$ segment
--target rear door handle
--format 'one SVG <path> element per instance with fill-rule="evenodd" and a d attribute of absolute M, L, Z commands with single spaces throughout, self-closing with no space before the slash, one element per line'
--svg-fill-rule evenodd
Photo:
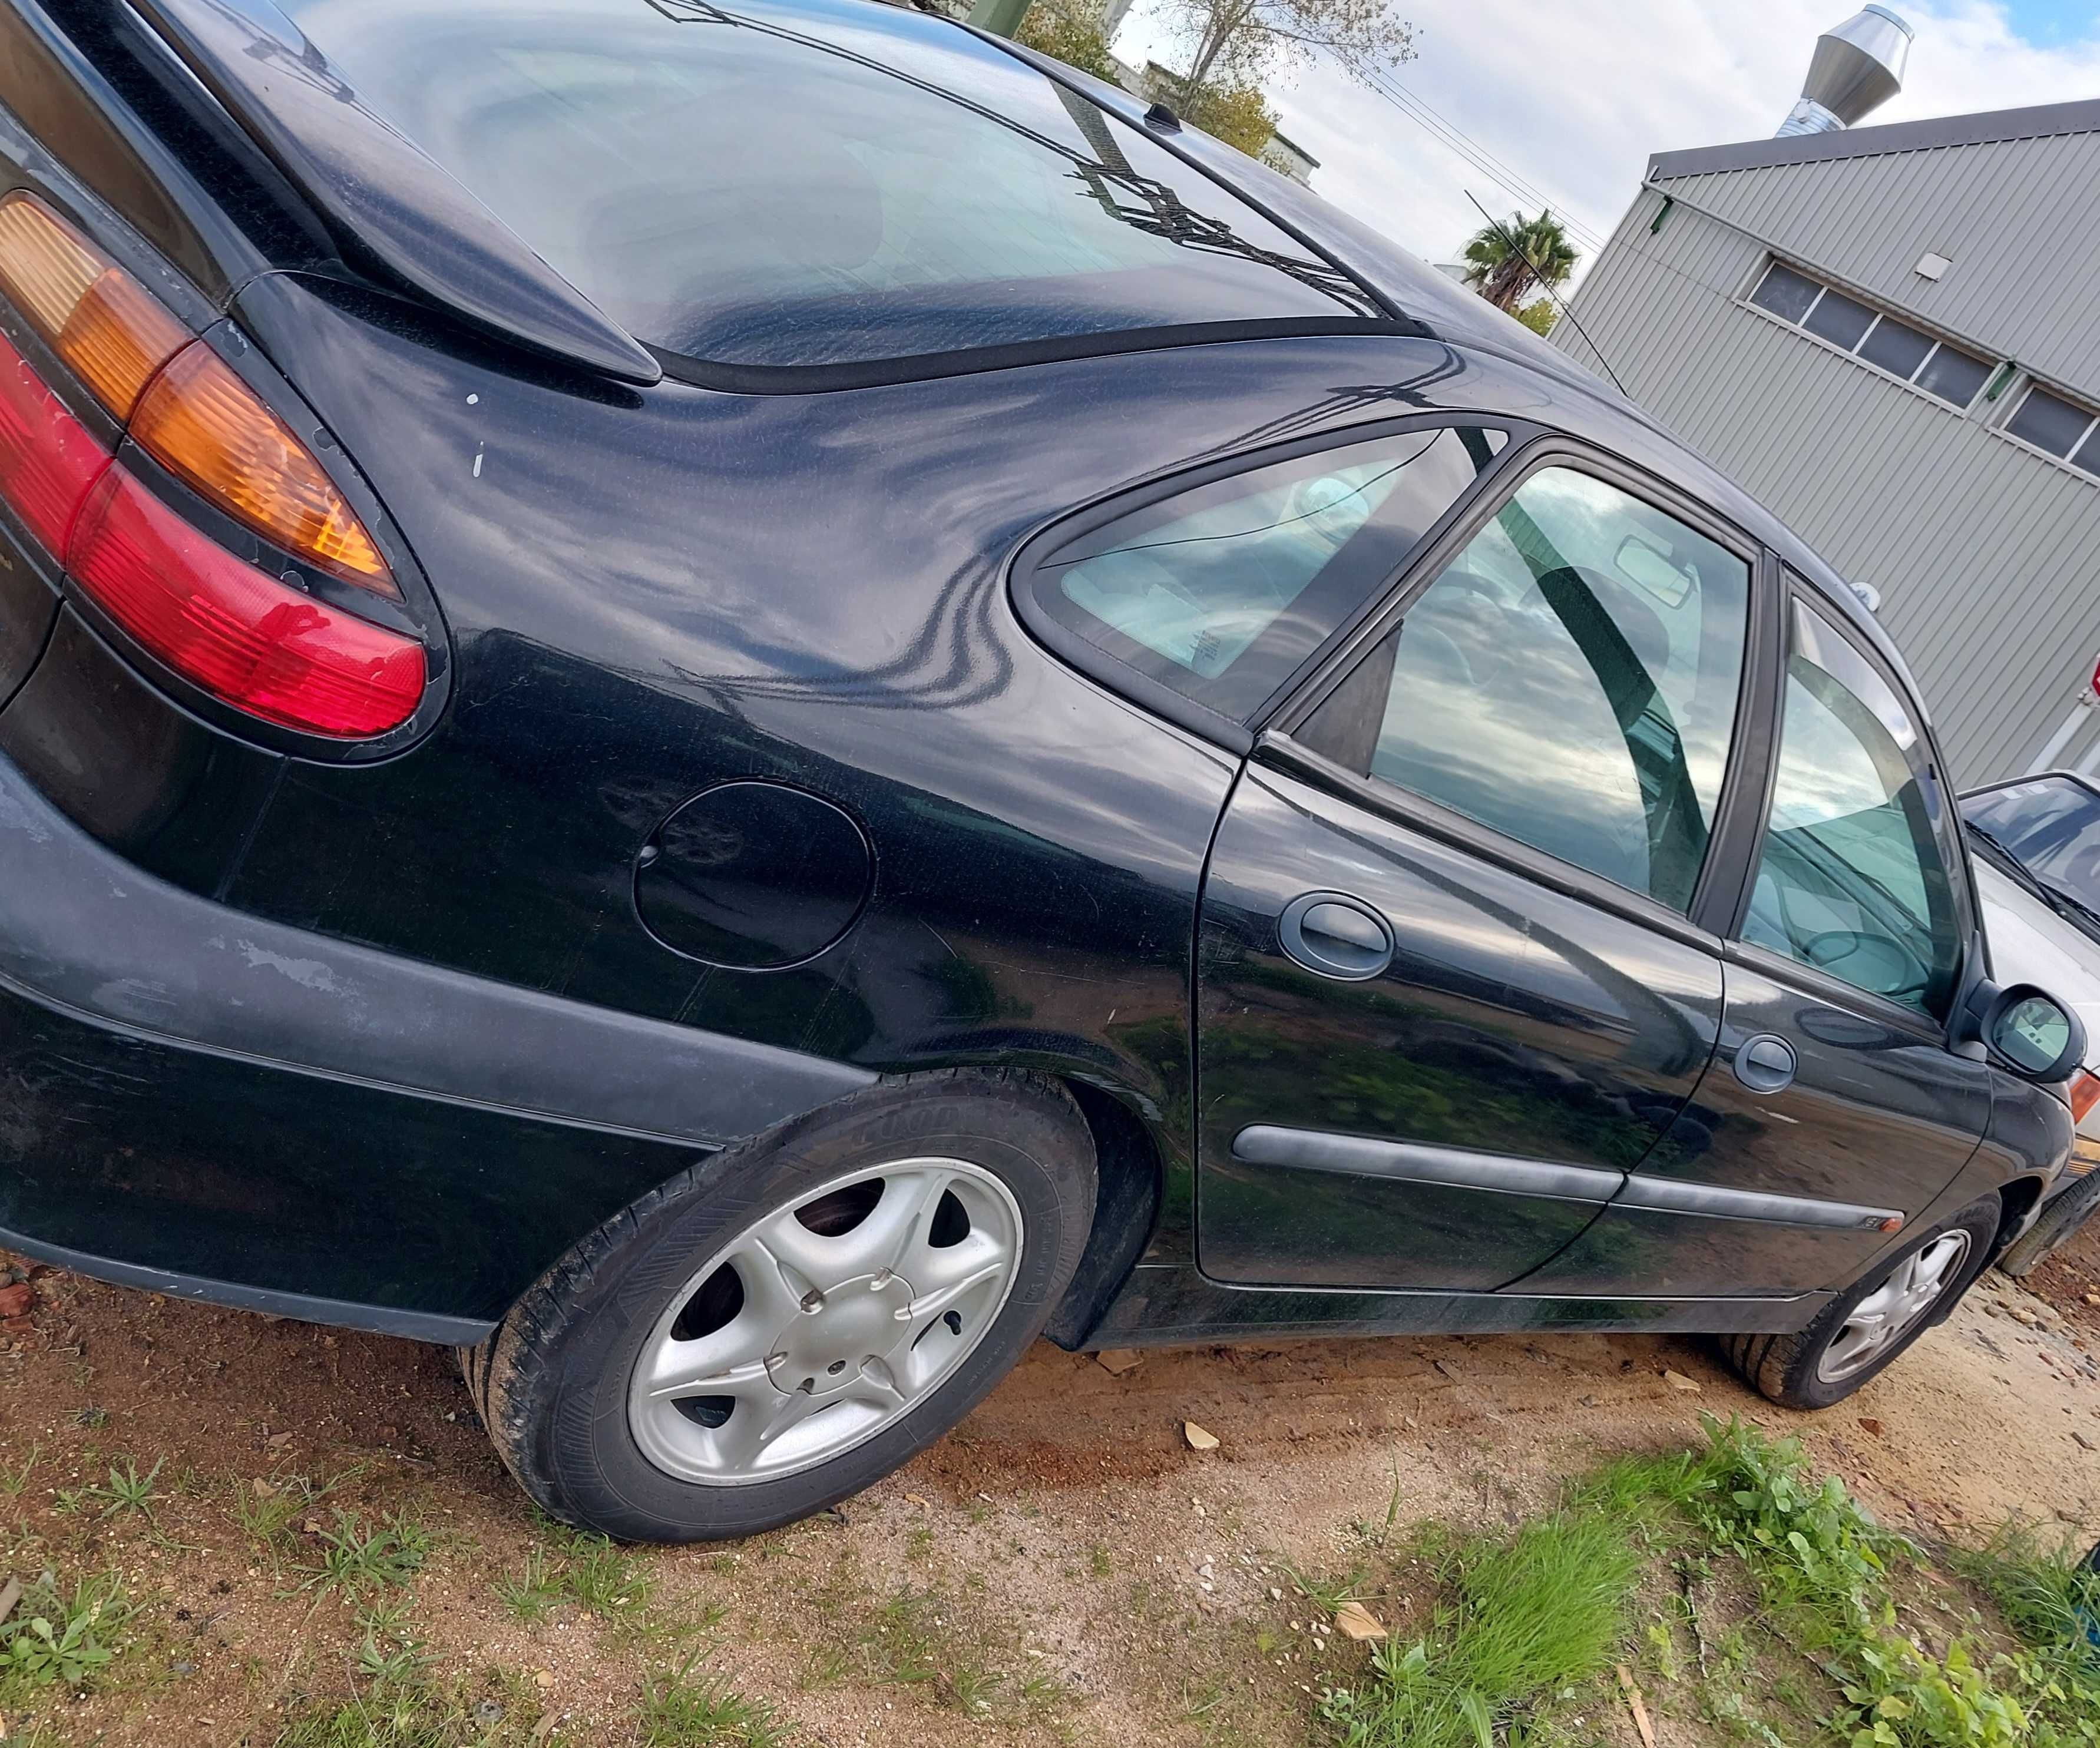
<path fill-rule="evenodd" d="M 1798 1062 L 1793 1050 L 1785 1040 L 1773 1034 L 1752 1036 L 1738 1049 L 1734 1059 L 1734 1071 L 1740 1081 L 1750 1090 L 1762 1094 L 1777 1093 L 1793 1082 Z"/>
<path fill-rule="evenodd" d="M 1300 896 L 1286 906 L 1279 921 L 1279 936 L 1283 950 L 1293 961 L 1319 975 L 1339 980 L 1366 980 L 1377 976 L 1389 966 L 1394 953 L 1394 935 L 1383 918 L 1368 903 L 1348 893 L 1316 892 Z"/>

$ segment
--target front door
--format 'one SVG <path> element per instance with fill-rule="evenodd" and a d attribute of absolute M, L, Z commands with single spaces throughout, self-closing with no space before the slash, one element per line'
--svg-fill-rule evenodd
<path fill-rule="evenodd" d="M 1990 1117 L 1991 1069 L 1945 1048 L 1945 1023 L 1970 931 L 1951 812 L 1914 711 L 1877 664 L 1820 609 L 1798 593 L 1791 604 L 1781 735 L 1769 810 L 1727 968 L 1726 1019 L 1715 1062 L 1696 1098 L 1605 1216 L 1564 1253 L 1520 1284 L 1523 1292 L 1714 1296 L 1789 1294 L 1840 1284 L 1855 1276 L 1967 1164 Z"/>
<path fill-rule="evenodd" d="M 1740 547 L 1572 460 L 1530 468 L 1515 493 L 1452 556 L 1432 559 L 1343 665 L 1251 756 L 1222 819 L 1204 885 L 1198 945 L 1198 1256 L 1207 1274 L 1232 1283 L 1491 1292 L 1577 1239 L 1668 1129 L 1709 1063 L 1723 1010 L 1722 944 L 1687 922 L 1724 777 L 1740 685 L 1754 567 Z"/>

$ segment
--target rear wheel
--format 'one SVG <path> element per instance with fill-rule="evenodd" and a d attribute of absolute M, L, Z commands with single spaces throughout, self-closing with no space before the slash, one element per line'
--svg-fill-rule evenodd
<path fill-rule="evenodd" d="M 497 1451 L 530 1495 L 555 1517 L 625 1539 L 686 1541 L 747 1534 L 797 1518 L 866 1486 L 940 1437 L 990 1389 L 1035 1337 L 1076 1266 L 1093 1211 L 1095 1166 L 1090 1131 L 1064 1094 L 1021 1077 L 955 1072 L 872 1089 L 684 1173 L 593 1234 L 529 1291 L 489 1341 L 462 1358 Z"/>
<path fill-rule="evenodd" d="M 1912 1242 L 1829 1304 L 1807 1328 L 1796 1333 L 1736 1335 L 1723 1338 L 1723 1349 L 1733 1367 L 1767 1398 L 1793 1408 L 1827 1407 L 1850 1395 L 1888 1366 L 1948 1310 L 1981 1270 L 1997 1231 L 2002 1208 L 1996 1196 L 1983 1199 Z"/>

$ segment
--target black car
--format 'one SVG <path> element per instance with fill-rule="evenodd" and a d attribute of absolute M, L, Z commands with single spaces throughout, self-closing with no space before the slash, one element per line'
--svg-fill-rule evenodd
<path fill-rule="evenodd" d="M 1299 188 L 1123 93 L 944 20 L 864 0 L 494 0 L 417 8 L 348 0 L 5 0 L 0 6 L 0 1244 L 115 1282 L 454 1345 L 504 1461 L 549 1512 L 624 1537 L 723 1537 L 782 1522 L 869 1483 L 954 1424 L 1039 1333 L 1069 1347 L 1406 1330 L 1705 1330 L 1776 1400 L 1826 1404 L 1886 1366 L 2023 1226 L 2067 1153 L 2079 1024 L 2037 990 L 1991 980 L 1962 844 L 1913 684 L 1851 592 L 1767 514 L 1586 373 Z"/>

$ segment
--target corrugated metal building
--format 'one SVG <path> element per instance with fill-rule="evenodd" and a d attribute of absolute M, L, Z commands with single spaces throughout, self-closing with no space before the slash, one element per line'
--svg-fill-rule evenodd
<path fill-rule="evenodd" d="M 2100 653 L 2100 101 L 2080 102 L 1665 153 L 1651 160 L 1642 189 L 1571 302 L 1573 313 L 1631 396 L 1765 502 L 1846 576 L 1881 592 L 1881 614 L 1918 674 L 1961 786 L 2025 771 L 2057 738 Z M 2100 711 L 2089 711 L 2052 762 L 2100 764 Z M 1564 315 L 1552 341 L 1596 369 L 1597 353 Z"/>

